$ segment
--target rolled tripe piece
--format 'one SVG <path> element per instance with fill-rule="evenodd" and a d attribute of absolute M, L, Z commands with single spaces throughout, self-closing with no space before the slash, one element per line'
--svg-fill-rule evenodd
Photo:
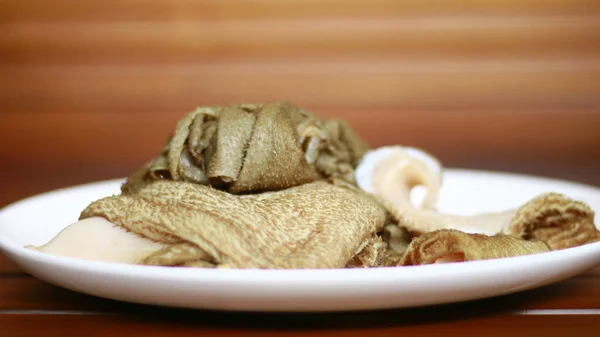
<path fill-rule="evenodd" d="M 545 243 L 528 241 L 502 234 L 491 236 L 479 234 L 470 234 L 455 230 L 437 230 L 422 235 L 414 239 L 408 247 L 399 264 L 403 266 L 472 261 L 502 258 L 533 254 L 547 252 L 550 250 Z"/>

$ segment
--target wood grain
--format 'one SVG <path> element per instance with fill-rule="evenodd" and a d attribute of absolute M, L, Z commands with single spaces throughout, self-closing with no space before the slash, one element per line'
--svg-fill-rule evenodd
<path fill-rule="evenodd" d="M 25 275 L 24 272 L 11 261 L 9 261 L 0 251 L 0 278 L 3 277 L 9 276 L 10 277 L 21 275 Z"/>
<path fill-rule="evenodd" d="M 325 119 L 343 117 L 373 147 L 396 144 L 410 145 L 425 148 L 442 159 L 460 155 L 464 158 L 478 155 L 520 159 L 531 157 L 537 160 L 559 158 L 572 160 L 581 163 L 598 163 L 600 136 L 596 129 L 600 122 L 600 113 L 594 109 L 562 111 L 500 110 L 480 111 L 458 110 L 410 110 L 406 111 L 384 110 L 342 110 L 313 108 L 316 114 Z M 12 141 L 0 143 L 0 151 L 6 160 L 28 161 L 35 163 L 71 160 L 95 163 L 109 163 L 145 161 L 156 155 L 175 127 L 177 122 L 197 105 L 190 105 L 184 110 L 169 112 L 128 113 L 92 112 L 72 113 L 62 112 L 5 114 L 0 129 L 0 134 Z"/>
<path fill-rule="evenodd" d="M 108 333 L 112 336 L 129 336 L 133 335 L 156 336 L 195 336 L 199 334 L 215 336 L 358 336 L 397 336 L 401 335 L 420 336 L 442 335 L 447 336 L 462 336 L 469 334 L 494 337 L 512 334 L 523 336 L 531 336 L 562 337 L 566 334 L 574 336 L 597 336 L 598 315 L 529 315 L 525 316 L 513 315 L 502 315 L 474 317 L 467 314 L 460 318 L 429 322 L 421 317 L 408 316 L 404 317 L 402 312 L 390 312 L 368 317 L 368 321 L 356 319 L 364 316 L 355 315 L 339 316 L 336 321 L 327 316 L 328 322 L 318 319 L 316 323 L 302 316 L 276 317 L 271 316 L 263 317 L 250 315 L 239 317 L 207 315 L 213 320 L 205 321 L 206 315 L 202 313 L 193 313 L 177 317 L 162 317 L 138 315 L 129 316 L 62 314 L 30 314 L 0 315 L 0 336 L 58 336 L 71 335 L 103 336 Z M 245 317 L 242 322 L 234 320 Z"/>
<path fill-rule="evenodd" d="M 600 51 L 600 13 L 593 15 L 550 16 L 546 17 L 525 16 L 490 18 L 475 16 L 412 17 L 400 19 L 386 19 L 354 20 L 346 19 L 245 21 L 235 20 L 203 21 L 118 22 L 48 23 L 14 23 L 0 26 L 0 60 L 9 64 L 148 64 L 212 62 L 226 60 L 257 60 L 283 63 L 292 68 L 296 62 L 309 58 L 317 61 L 325 59 L 340 63 L 339 57 L 348 55 L 377 64 L 384 58 L 416 60 L 443 58 L 476 61 L 480 58 L 504 59 L 550 57 L 576 61 L 582 58 L 597 58 Z"/>
<path fill-rule="evenodd" d="M 24 0 L 4 0 L 0 5 L 0 20 L 7 21 L 64 22 L 115 21 L 131 20 L 142 21 L 179 20 L 211 20 L 234 19 L 259 20 L 270 19 L 333 18 L 352 18 L 402 16 L 409 17 L 427 14 L 468 14 L 493 16 L 502 15 L 507 16 L 526 13 L 540 15 L 563 14 L 587 14 L 600 12 L 600 4 L 593 0 L 490 0 L 486 1 L 468 0 L 456 0 L 449 3 L 443 0 L 373 0 L 369 1 L 353 0 L 290 0 L 286 1 L 270 0 L 257 0 L 250 2 L 243 0 L 206 0 L 202 1 L 184 0 L 172 0 L 167 2 L 159 0 L 87 0 L 83 6 L 78 0 L 50 0 L 46 1 Z"/>
<path fill-rule="evenodd" d="M 218 64 L 193 66 L 133 67 L 8 67 L 1 70 L 4 76 L 0 78 L 0 98 L 5 112 L 33 112 L 56 111 L 61 112 L 160 111 L 171 110 L 186 111 L 192 106 L 203 104 L 225 104 L 242 101 L 287 100 L 302 106 L 335 107 L 349 109 L 379 109 L 408 108 L 431 109 L 476 107 L 480 109 L 503 108 L 587 108 L 600 106 L 600 62 L 481 62 L 445 63 L 345 64 L 317 64 L 311 63 L 279 66 L 272 64 Z"/>

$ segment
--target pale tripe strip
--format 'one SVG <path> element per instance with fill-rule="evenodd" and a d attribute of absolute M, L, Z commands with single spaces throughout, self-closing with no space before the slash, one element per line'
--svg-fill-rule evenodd
<path fill-rule="evenodd" d="M 375 187 L 376 179 L 383 178 L 380 174 L 376 176 L 376 169 L 391 156 L 399 160 L 392 163 L 397 168 L 408 170 L 412 169 L 409 184 L 409 186 L 404 186 L 409 195 L 411 190 L 418 185 L 423 185 L 426 189 L 426 195 L 420 207 L 423 208 L 434 208 L 437 202 L 442 183 L 442 165 L 436 158 L 424 151 L 416 148 L 396 146 L 386 146 L 367 152 L 359 163 L 356 169 L 356 180 L 360 188 L 367 192 L 377 195 L 381 193 L 379 190 L 375 191 Z"/>
<path fill-rule="evenodd" d="M 600 240 L 600 234 L 594 223 L 594 213 L 588 205 L 556 193 L 547 193 L 532 199 L 518 208 L 496 213 L 486 213 L 469 216 L 464 216 L 438 213 L 434 209 L 441 185 L 441 165 L 434 157 L 421 150 L 397 146 L 378 149 L 367 154 L 356 170 L 358 184 L 364 190 L 373 194 L 397 220 L 400 227 L 405 227 L 413 236 L 442 229 L 453 229 L 468 233 L 477 233 L 491 235 L 502 233 L 529 240 L 543 241 L 553 250 L 578 246 Z M 414 206 L 410 199 L 411 190 L 418 185 L 424 186 L 428 191 L 422 208 Z"/>
<path fill-rule="evenodd" d="M 435 209 L 442 183 L 442 166 L 438 160 L 424 151 L 414 148 L 408 148 L 398 146 L 381 148 L 370 152 L 363 158 L 356 171 L 358 185 L 364 190 L 373 194 L 399 222 L 399 224 L 413 234 L 419 234 L 441 229 L 455 229 L 471 233 L 480 233 L 492 235 L 505 230 L 516 212 L 512 210 L 494 214 L 483 214 L 472 216 L 461 216 L 438 213 Z M 412 189 L 417 186 L 425 186 L 427 193 L 421 207 L 414 206 L 410 198 Z"/>
<path fill-rule="evenodd" d="M 45 253 L 63 256 L 97 261 L 121 263 L 136 264 L 140 262 L 150 255 L 163 248 L 164 244 L 158 243 L 127 231 L 123 227 L 117 226 L 102 217 L 92 217 L 74 223 L 68 226 L 46 244 L 40 247 L 30 246 L 25 247 Z"/>

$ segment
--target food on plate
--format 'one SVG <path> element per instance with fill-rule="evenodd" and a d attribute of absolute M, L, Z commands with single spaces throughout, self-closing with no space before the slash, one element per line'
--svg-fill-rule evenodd
<path fill-rule="evenodd" d="M 599 233 L 594 224 L 594 212 L 586 205 L 555 193 L 544 194 L 513 210 L 467 217 L 438 213 L 436 206 L 442 184 L 443 167 L 435 157 L 419 149 L 396 146 L 370 149 L 345 121 L 337 120 L 321 120 L 309 112 L 288 103 L 270 102 L 262 104 L 239 104 L 222 107 L 200 107 L 183 118 L 156 158 L 129 176 L 121 188 L 121 194 L 94 201 L 81 213 L 79 221 L 67 227 L 45 245 L 30 248 L 45 253 L 99 261 L 149 265 L 212 268 L 258 268 L 275 269 L 384 267 L 472 261 L 541 253 L 585 244 L 600 240 Z M 420 184 L 428 190 L 421 205 L 415 206 L 411 201 L 411 191 Z"/>
<path fill-rule="evenodd" d="M 210 264 L 216 266 L 223 265 L 233 268 L 342 268 L 361 249 L 386 221 L 386 213 L 380 205 L 357 189 L 335 185 L 322 181 L 305 184 L 280 191 L 243 195 L 235 195 L 206 186 L 186 182 L 158 181 L 144 187 L 134 194 L 109 197 L 96 201 L 83 211 L 81 218 L 101 217 L 131 232 L 167 246 L 144 258 L 143 264 L 163 265 Z"/>
<path fill-rule="evenodd" d="M 344 121 L 338 120 L 321 121 L 309 112 L 287 103 L 274 102 L 263 104 L 244 104 L 221 107 L 201 107 L 190 113 L 181 120 L 159 156 L 131 176 L 122 189 L 124 193 L 134 192 L 143 186 L 157 180 L 165 179 L 191 182 L 210 186 L 235 194 L 241 194 L 280 190 L 322 179 L 338 179 L 354 185 L 354 168 L 367 150 L 367 146 Z"/>
<path fill-rule="evenodd" d="M 552 249 L 559 249 L 577 246 L 599 240 L 599 233 L 594 223 L 594 212 L 584 203 L 572 200 L 560 194 L 554 193 L 547 193 L 534 198 L 518 208 L 497 213 L 489 213 L 466 216 L 443 214 L 435 210 L 435 206 L 441 186 L 441 166 L 436 158 L 418 149 L 397 146 L 378 149 L 367 153 L 356 171 L 358 185 L 363 189 L 373 194 L 377 199 L 393 216 L 397 221 L 397 226 L 404 228 L 414 236 L 444 229 L 453 229 L 468 233 L 480 233 L 489 235 L 506 234 L 524 239 L 544 242 Z M 419 185 L 425 187 L 427 191 L 422 205 L 418 207 L 413 205 L 410 198 L 411 189 Z"/>
<path fill-rule="evenodd" d="M 544 242 L 538 241 L 528 241 L 519 239 L 515 237 L 502 234 L 492 236 L 488 236 L 483 234 L 472 234 L 450 229 L 443 229 L 426 233 L 413 239 L 400 260 L 399 265 L 403 266 L 483 260 L 533 254 L 547 252 L 551 249 Z"/>
<path fill-rule="evenodd" d="M 579 246 L 600 240 L 600 233 L 594 223 L 595 212 L 587 205 L 581 202 L 572 200 L 560 194 L 554 193 L 548 193 L 537 197 L 517 209 L 506 232 L 507 234 L 530 240 L 535 240 L 544 242 L 553 250 Z"/>
<path fill-rule="evenodd" d="M 116 226 L 105 218 L 99 217 L 92 217 L 77 222 L 68 226 L 49 242 L 39 247 L 27 246 L 27 248 L 50 254 L 74 257 L 91 260 L 108 262 L 129 263 L 140 263 L 149 255 L 161 249 L 167 245 L 146 238 L 133 233 L 120 226 Z"/>

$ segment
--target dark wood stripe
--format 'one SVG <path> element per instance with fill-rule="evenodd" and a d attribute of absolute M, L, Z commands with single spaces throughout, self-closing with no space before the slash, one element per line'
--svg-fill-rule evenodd
<path fill-rule="evenodd" d="M 350 54 L 380 64 L 385 58 L 398 59 L 436 59 L 443 55 L 445 59 L 462 58 L 469 62 L 482 58 L 496 58 L 505 59 L 529 57 L 539 61 L 550 56 L 572 59 L 598 56 L 600 52 L 600 16 L 586 16 L 514 17 L 487 18 L 479 16 L 446 16 L 397 19 L 357 20 L 339 19 L 288 21 L 284 20 L 264 21 L 189 21 L 90 23 L 17 23 L 0 25 L 0 61 L 9 64 L 176 64 L 225 60 L 245 60 L 284 61 L 293 72 L 295 63 L 308 59 L 330 59 L 338 65 Z"/>
<path fill-rule="evenodd" d="M 4 76 L 0 77 L 0 97 L 4 111 L 29 112 L 59 111 L 65 112 L 185 111 L 198 104 L 227 104 L 240 101 L 287 100 L 303 106 L 355 109 L 483 109 L 574 109 L 600 106 L 600 61 L 539 62 L 531 60 L 524 62 L 436 62 L 381 64 L 360 63 L 356 64 L 311 63 L 288 65 L 242 63 L 234 64 L 220 63 L 197 66 L 133 67 L 8 67 L 0 68 Z"/>
<path fill-rule="evenodd" d="M 578 163 L 594 164 L 598 162 L 600 137 L 596 127 L 600 124 L 600 109 L 581 109 L 537 111 L 532 110 L 346 110 L 323 108 L 310 109 L 323 119 L 344 118 L 373 147 L 398 144 L 422 147 L 443 159 L 477 157 L 486 158 L 493 157 L 519 159 L 550 159 L 571 160 L 573 164 Z M 108 163 L 120 166 L 119 162 L 128 163 L 149 159 L 156 155 L 180 118 L 197 106 L 192 104 L 178 111 L 127 113 L 100 112 L 72 113 L 49 111 L 42 113 L 18 113 L 4 114 L 0 132 L 8 141 L 0 143 L 0 151 L 6 160 L 15 163 L 45 163 L 49 166 L 76 161 L 84 163 Z M 460 164 L 460 160 L 454 160 L 452 164 Z"/>
<path fill-rule="evenodd" d="M 0 19 L 14 21 L 77 21 L 150 20 L 217 20 L 225 18 L 248 19 L 267 19 L 271 18 L 292 19 L 311 17 L 374 17 L 409 16 L 436 13 L 470 13 L 480 15 L 512 15 L 522 13 L 548 14 L 581 13 L 600 12 L 600 6 L 596 0 L 491 0 L 485 1 L 461 0 L 453 1 L 451 5 L 444 0 L 372 0 L 367 2 L 359 0 L 290 0 L 286 1 L 268 0 L 245 1 L 241 0 L 207 0 L 203 1 L 173 0 L 166 2 L 159 0 L 86 0 L 85 5 L 76 0 L 48 0 L 44 1 L 24 0 L 4 0 L 0 6 Z"/>
<path fill-rule="evenodd" d="M 374 313 L 357 313 L 330 315 L 293 315 L 221 314 L 202 312 L 192 312 L 184 313 L 172 311 L 170 315 L 160 316 L 139 314 L 123 316 L 105 315 L 0 315 L 0 324 L 3 328 L 1 335 L 5 335 L 7 331 L 18 332 L 9 336 L 63 336 L 67 334 L 92 336 L 110 334 L 114 336 L 127 336 L 131 335 L 158 336 L 172 335 L 183 336 L 196 336 L 200 333 L 215 336 L 301 336 L 309 333 L 314 336 L 396 336 L 400 335 L 427 336 L 442 334 L 446 336 L 462 336 L 466 334 L 489 336 L 505 336 L 511 334 L 527 336 L 540 335 L 548 337 L 562 337 L 566 335 L 581 336 L 595 336 L 598 317 L 593 315 L 534 316 L 512 315 L 496 315 L 488 316 L 474 312 L 456 313 L 442 318 L 428 311 L 419 313 L 424 316 L 409 315 L 404 311 L 389 311 Z"/>
<path fill-rule="evenodd" d="M 18 277 L 26 275 L 22 270 L 13 263 L 6 258 L 1 252 L 0 255 L 0 278 L 7 277 Z"/>

